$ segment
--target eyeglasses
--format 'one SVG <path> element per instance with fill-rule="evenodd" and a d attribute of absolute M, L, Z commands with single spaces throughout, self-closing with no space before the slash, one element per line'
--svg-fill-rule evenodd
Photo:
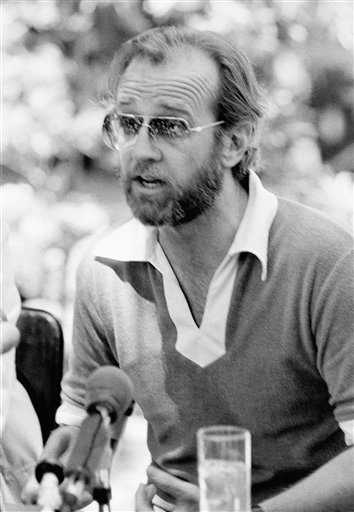
<path fill-rule="evenodd" d="M 168 117 L 158 116 L 151 118 L 149 122 L 144 122 L 144 116 L 139 116 L 132 114 L 123 114 L 116 112 L 110 112 L 105 118 L 103 123 L 102 132 L 103 139 L 107 146 L 112 149 L 119 149 L 120 146 L 129 142 L 132 138 L 138 134 L 142 126 L 146 126 L 149 130 L 150 137 L 154 140 L 158 138 L 162 140 L 170 140 L 170 141 L 188 136 L 195 132 L 199 133 L 206 129 L 223 124 L 225 121 L 219 121 L 196 127 L 190 127 L 189 123 L 185 119 L 176 117 Z"/>

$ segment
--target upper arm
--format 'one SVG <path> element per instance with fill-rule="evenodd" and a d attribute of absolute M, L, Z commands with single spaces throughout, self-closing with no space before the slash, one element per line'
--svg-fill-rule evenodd
<path fill-rule="evenodd" d="M 75 408 L 85 408 L 85 386 L 88 377 L 96 368 L 105 365 L 118 365 L 117 359 L 112 346 L 113 341 L 107 334 L 106 318 L 104 318 L 104 307 L 100 295 L 104 289 L 105 269 L 101 269 L 98 264 L 92 257 L 86 257 L 78 269 L 74 311 L 72 346 L 69 349 L 68 368 L 64 376 L 62 384 L 62 395 L 63 405 L 61 409 L 66 411 L 66 417 L 68 417 L 68 407 L 74 412 Z"/>
<path fill-rule="evenodd" d="M 354 330 L 354 290 L 353 267 L 353 254 L 351 250 L 344 253 L 340 259 L 328 270 L 319 293 L 316 299 L 313 318 L 313 322 L 317 348 L 317 366 L 321 374 L 327 383 L 330 396 L 330 402 L 335 408 L 336 417 L 339 422 L 354 418 L 354 360 L 353 356 L 354 342 L 353 338 Z"/>

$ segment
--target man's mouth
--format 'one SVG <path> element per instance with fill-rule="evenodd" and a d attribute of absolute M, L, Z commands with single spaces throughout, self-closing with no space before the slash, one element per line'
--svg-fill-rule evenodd
<path fill-rule="evenodd" d="M 154 188 L 162 186 L 165 183 L 161 180 L 153 177 L 149 177 L 135 176 L 134 181 L 138 182 L 138 183 L 147 188 Z"/>

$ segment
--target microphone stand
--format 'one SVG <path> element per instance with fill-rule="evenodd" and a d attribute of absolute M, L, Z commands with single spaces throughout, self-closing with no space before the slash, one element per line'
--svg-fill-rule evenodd
<path fill-rule="evenodd" d="M 108 468 L 110 467 L 112 452 L 110 448 L 108 456 L 106 452 L 106 456 L 109 459 L 103 464 L 103 468 L 95 472 L 95 484 L 93 488 L 93 499 L 98 503 L 99 507 L 99 512 L 104 512 L 105 508 L 110 512 L 111 510 L 110 506 L 110 502 L 112 494 L 110 484 L 110 473 Z M 108 411 L 106 407 L 99 405 L 95 408 L 100 414 L 102 418 L 103 423 L 106 429 L 108 429 L 111 423 L 111 419 Z M 108 446 L 105 448 L 108 449 Z"/>
<path fill-rule="evenodd" d="M 106 508 L 110 512 L 111 512 L 110 504 L 111 496 L 112 496 L 111 489 L 109 482 L 109 471 L 105 469 L 98 471 L 95 475 L 96 479 L 96 483 L 93 489 L 93 499 L 98 503 L 99 507 L 99 512 L 104 512 Z"/>
<path fill-rule="evenodd" d="M 72 460 L 66 472 L 66 483 L 61 512 L 73 512 L 83 496 L 86 489 L 92 494 L 92 498 L 99 503 L 99 512 L 104 512 L 105 505 L 110 509 L 111 489 L 109 485 L 109 469 L 111 458 L 111 450 L 109 446 L 110 428 L 111 420 L 109 412 L 105 406 L 98 405 L 95 410 L 97 414 L 94 423 L 90 423 L 93 430 L 91 444 L 90 448 L 87 453 L 81 449 L 80 445 L 75 445 L 79 452 L 73 456 L 75 447 L 71 456 L 76 460 L 82 460 L 80 465 L 72 467 Z M 98 463 L 99 469 L 95 469 Z M 103 456 L 103 460 L 98 462 Z"/>

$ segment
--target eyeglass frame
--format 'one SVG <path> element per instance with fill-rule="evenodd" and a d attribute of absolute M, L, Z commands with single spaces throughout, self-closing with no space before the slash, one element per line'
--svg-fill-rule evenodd
<path fill-rule="evenodd" d="M 166 120 L 179 121 L 183 121 L 189 131 L 181 135 L 170 139 L 181 139 L 189 136 L 193 133 L 200 133 L 206 129 L 221 125 L 226 122 L 223 120 L 205 124 L 194 127 L 190 127 L 189 121 L 181 117 L 169 116 L 146 116 L 120 112 L 116 110 L 113 110 L 104 117 L 102 128 L 102 137 L 105 144 L 111 149 L 119 150 L 118 141 L 113 142 L 113 136 L 107 124 L 110 125 L 112 116 L 118 119 L 118 116 L 124 116 L 133 119 L 143 118 L 143 122 L 139 122 L 140 126 L 137 132 L 134 136 L 138 135 L 141 128 L 145 126 L 149 129 L 148 131 L 149 135 L 152 140 L 157 137 L 151 130 L 151 124 L 144 122 L 145 118 Z"/>

